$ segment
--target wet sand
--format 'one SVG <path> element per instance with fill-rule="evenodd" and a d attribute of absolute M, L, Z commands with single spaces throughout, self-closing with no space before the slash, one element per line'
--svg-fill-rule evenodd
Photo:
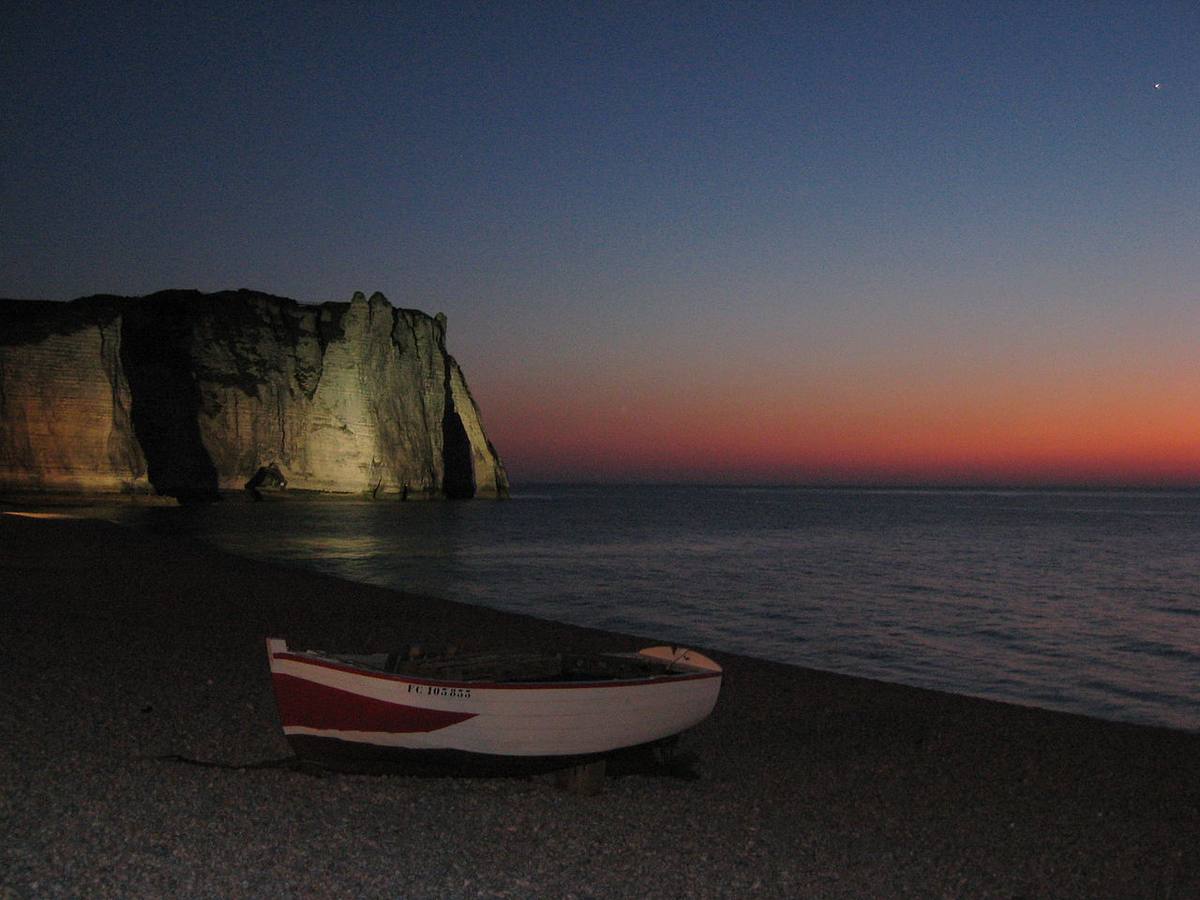
<path fill-rule="evenodd" d="M 4 730 L 0 748 L 0 896 L 734 897 L 739 896 L 1200 896 L 1200 734 L 1118 724 L 869 681 L 712 652 L 727 674 L 715 715 L 684 739 L 695 760 L 691 779 L 644 773 L 608 777 L 599 797 L 561 793 L 546 780 L 305 774 L 289 768 L 210 769 L 170 757 L 239 765 L 288 757 L 271 698 L 262 638 L 279 634 L 297 645 L 360 651 L 460 640 L 483 649 L 522 645 L 631 649 L 672 635 L 618 636 L 367 586 L 228 556 L 208 547 L 94 521 L 0 517 L 0 688 Z"/>

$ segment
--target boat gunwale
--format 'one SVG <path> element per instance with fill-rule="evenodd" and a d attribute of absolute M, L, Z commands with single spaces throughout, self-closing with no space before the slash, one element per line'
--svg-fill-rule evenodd
<path fill-rule="evenodd" d="M 690 671 L 652 675 L 644 677 L 570 681 L 555 681 L 551 680 L 523 682 L 478 680 L 466 681 L 423 676 L 406 673 L 391 673 L 364 668 L 333 659 L 315 656 L 299 651 L 288 650 L 271 652 L 271 660 L 283 660 L 336 670 L 363 677 L 403 683 L 412 683 L 473 690 L 548 690 L 615 688 L 678 683 L 688 681 L 723 677 L 723 670 L 697 670 L 689 666 Z"/>

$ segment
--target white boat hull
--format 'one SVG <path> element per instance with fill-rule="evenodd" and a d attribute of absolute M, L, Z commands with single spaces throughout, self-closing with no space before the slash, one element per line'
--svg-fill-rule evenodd
<path fill-rule="evenodd" d="M 666 739 L 696 725 L 712 712 L 720 689 L 722 672 L 716 663 L 694 652 L 653 647 L 641 653 L 646 659 L 675 659 L 669 672 L 649 677 L 579 682 L 524 682 L 454 681 L 366 670 L 321 655 L 289 651 L 284 640 L 268 639 L 268 655 L 283 731 L 301 756 L 386 758 L 392 752 L 521 760 L 587 757 Z"/>

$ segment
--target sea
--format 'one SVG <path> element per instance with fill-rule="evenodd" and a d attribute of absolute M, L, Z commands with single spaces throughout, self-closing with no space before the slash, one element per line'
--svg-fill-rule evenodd
<path fill-rule="evenodd" d="M 243 503 L 124 509 L 124 520 L 203 540 L 235 554 L 305 567 L 353 580 L 662 640 L 893 682 L 1124 721 L 1200 732 L 1200 491 L 858 489 L 722 486 L 539 485 L 516 489 L 506 501 L 410 502 L 356 500 Z"/>

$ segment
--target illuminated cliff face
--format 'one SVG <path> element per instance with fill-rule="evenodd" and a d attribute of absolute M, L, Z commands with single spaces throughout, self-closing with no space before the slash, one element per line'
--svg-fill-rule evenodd
<path fill-rule="evenodd" d="M 90 298 L 69 304 L 10 302 L 0 305 L 0 321 L 11 323 L 0 338 L 0 489 L 151 491 L 186 499 L 241 489 L 262 468 L 277 467 L 291 489 L 401 497 L 503 496 L 508 490 L 503 465 L 488 442 L 461 371 L 445 347 L 445 318 L 392 307 L 381 294 L 313 307 L 263 294 L 244 291 L 208 295 L 169 291 L 143 298 Z"/>
<path fill-rule="evenodd" d="M 121 363 L 121 320 L 115 311 L 45 303 L 0 304 L 0 485 L 9 489 L 102 492 L 144 492 L 150 490 L 145 457 L 131 427 L 131 391 Z"/>

